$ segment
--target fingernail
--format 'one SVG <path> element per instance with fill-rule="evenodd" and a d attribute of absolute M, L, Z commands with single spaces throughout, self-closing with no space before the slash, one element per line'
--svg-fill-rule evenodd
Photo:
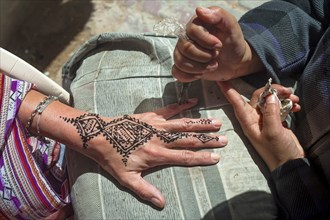
<path fill-rule="evenodd" d="M 222 124 L 221 121 L 216 119 L 212 119 L 212 123 L 215 128 L 220 128 Z"/>
<path fill-rule="evenodd" d="M 218 136 L 218 141 L 223 145 L 227 145 L 228 141 L 227 137 L 225 136 L 220 136 L 219 138 Z"/>
<path fill-rule="evenodd" d="M 214 10 L 212 10 L 208 8 L 203 7 L 199 7 L 200 12 L 204 14 L 210 14 L 214 13 Z"/>
<path fill-rule="evenodd" d="M 199 75 L 194 75 L 193 79 L 194 78 L 196 80 L 198 80 L 202 78 L 202 74 L 197 74 Z"/>
<path fill-rule="evenodd" d="M 218 42 L 220 43 L 215 44 L 214 47 L 216 49 L 221 49 L 223 45 L 221 44 L 223 43 Z"/>
<path fill-rule="evenodd" d="M 163 206 L 163 205 L 160 201 L 160 200 L 154 197 L 151 199 L 151 202 L 156 206 L 162 208 Z"/>
<path fill-rule="evenodd" d="M 271 95 L 273 94 L 269 95 L 270 96 L 266 97 L 266 103 L 271 103 L 269 104 L 273 103 L 277 103 L 277 101 L 275 95 Z"/>
<path fill-rule="evenodd" d="M 220 159 L 220 155 L 216 153 L 211 153 L 211 158 L 214 162 L 218 162 Z"/>
<path fill-rule="evenodd" d="M 218 66 L 218 62 L 215 60 L 213 60 L 213 62 L 212 60 L 206 68 L 208 70 L 216 68 Z"/>
<path fill-rule="evenodd" d="M 213 57 L 215 58 L 218 57 L 218 56 L 220 53 L 218 49 L 215 49 L 213 53 Z"/>
<path fill-rule="evenodd" d="M 198 101 L 198 99 L 196 98 L 191 98 L 187 100 L 188 102 L 186 103 L 197 103 Z"/>

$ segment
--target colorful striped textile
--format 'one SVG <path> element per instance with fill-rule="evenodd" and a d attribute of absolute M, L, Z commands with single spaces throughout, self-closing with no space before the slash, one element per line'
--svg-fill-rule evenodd
<path fill-rule="evenodd" d="M 31 89 L 33 85 L 29 83 L 11 78 L 0 73 L 0 158 L 0 218 L 4 217 L 11 219 L 40 219 L 50 215 L 63 207 L 70 202 L 69 191 L 64 152 L 65 146 L 55 141 L 47 139 L 43 140 L 39 140 L 34 137 L 28 137 L 22 124 L 17 116 L 19 107 L 27 92 Z"/>

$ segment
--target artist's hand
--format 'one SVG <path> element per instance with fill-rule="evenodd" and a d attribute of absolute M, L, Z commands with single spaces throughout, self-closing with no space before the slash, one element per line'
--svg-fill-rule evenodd
<path fill-rule="evenodd" d="M 186 26 L 186 33 L 189 40 L 185 39 L 179 39 L 174 52 L 174 64 L 172 68 L 172 75 L 182 82 L 189 82 L 200 78 L 208 80 L 218 80 L 223 81 L 239 77 L 251 73 L 261 71 L 263 67 L 259 59 L 254 53 L 248 44 L 245 40 L 240 27 L 235 17 L 223 9 L 216 7 L 208 8 L 196 8 L 196 14 Z"/>
<path fill-rule="evenodd" d="M 159 190 L 154 186 L 145 180 L 142 176 L 142 172 L 157 166 L 168 165 L 193 166 L 200 165 L 209 165 L 216 164 L 219 160 L 219 155 L 206 151 L 194 152 L 202 148 L 211 148 L 222 147 L 226 145 L 227 141 L 226 137 L 212 134 L 206 135 L 194 132 L 199 131 L 218 131 L 221 126 L 221 121 L 212 119 L 195 119 L 187 118 L 167 120 L 173 116 L 197 104 L 197 99 L 192 99 L 183 105 L 173 104 L 165 107 L 154 112 L 124 116 L 113 119 L 90 115 L 83 116 L 84 120 L 97 121 L 102 125 L 98 135 L 86 142 L 86 151 L 93 152 L 88 154 L 124 186 L 136 193 L 139 197 L 152 203 L 156 206 L 162 208 L 165 204 L 165 199 Z"/>
<path fill-rule="evenodd" d="M 266 98 L 266 102 L 261 113 L 258 108 L 258 99 L 264 88 L 262 88 L 255 91 L 249 103 L 247 103 L 235 89 L 231 86 L 229 82 L 218 82 L 219 87 L 228 100 L 233 106 L 237 118 L 242 128 L 244 133 L 248 138 L 258 153 L 267 165 L 270 171 L 272 171 L 279 166 L 290 160 L 304 157 L 304 152 L 296 137 L 291 130 L 282 125 L 280 117 L 280 108 L 278 100 L 274 95 L 270 95 Z M 294 103 L 292 111 L 296 112 L 300 110 L 300 106 L 298 104 L 299 98 L 291 93 L 291 90 L 279 85 L 273 84 L 272 87 L 276 89 L 280 98 L 290 98 Z"/>

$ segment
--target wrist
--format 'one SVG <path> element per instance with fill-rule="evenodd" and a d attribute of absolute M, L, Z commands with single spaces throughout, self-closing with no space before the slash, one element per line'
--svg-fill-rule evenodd
<path fill-rule="evenodd" d="M 94 160 L 102 166 L 106 164 L 107 158 L 113 156 L 114 150 L 111 146 L 111 142 L 105 137 L 105 128 L 106 122 L 110 118 L 102 118 L 97 114 L 93 113 L 89 113 L 83 112 L 84 113 L 74 114 L 72 116 L 66 117 L 60 116 L 60 120 L 61 120 L 66 124 L 62 127 L 64 128 L 68 127 L 69 131 L 64 133 L 68 134 L 72 134 L 67 141 L 71 147 Z"/>
<path fill-rule="evenodd" d="M 289 174 L 290 176 L 291 171 L 296 169 L 299 168 L 301 169 L 303 167 L 310 167 L 310 163 L 308 159 L 304 157 L 303 158 L 299 158 L 288 161 L 275 169 L 271 171 L 271 173 L 272 177 L 277 179 L 280 178 L 281 178 L 281 176 Z"/>
<path fill-rule="evenodd" d="M 278 168 L 291 161 L 299 159 L 303 159 L 306 158 L 302 155 L 298 155 L 297 153 L 297 155 L 287 158 L 280 160 L 280 159 L 272 161 L 272 162 L 267 164 L 270 171 L 271 172 L 272 172 Z"/>
<path fill-rule="evenodd" d="M 105 155 L 102 153 L 104 146 L 109 146 L 109 143 L 101 133 L 96 134 L 93 128 L 97 128 L 97 123 L 92 120 L 87 120 L 86 115 L 96 115 L 94 114 L 89 114 L 64 104 L 58 101 L 54 101 L 48 104 L 43 110 L 40 115 L 31 116 L 35 113 L 38 106 L 44 106 L 42 103 L 47 99 L 45 95 L 31 89 L 25 97 L 20 107 L 18 114 L 23 126 L 28 126 L 28 131 L 35 135 L 52 139 L 66 145 L 66 146 L 87 156 L 99 162 L 105 161 Z M 90 116 L 94 119 L 99 117 Z"/>
<path fill-rule="evenodd" d="M 50 138 L 67 145 L 72 145 L 74 146 L 79 145 L 79 135 L 73 132 L 74 127 L 70 126 L 61 119 L 61 117 L 76 117 L 84 113 L 82 112 L 55 100 L 44 105 L 46 99 L 48 100 L 47 96 L 35 90 L 30 90 L 24 98 L 20 107 L 18 114 L 20 120 L 24 126 L 28 127 L 28 131 L 35 135 L 39 135 Z M 40 114 L 35 110 L 40 108 L 38 107 L 44 107 Z"/>
<path fill-rule="evenodd" d="M 259 57 L 252 47 L 251 48 L 247 41 L 244 40 L 245 44 L 245 52 L 243 57 L 241 61 L 241 65 L 239 67 L 237 71 L 237 73 L 239 76 L 243 76 L 251 74 L 260 72 L 265 71 L 265 68 Z"/>

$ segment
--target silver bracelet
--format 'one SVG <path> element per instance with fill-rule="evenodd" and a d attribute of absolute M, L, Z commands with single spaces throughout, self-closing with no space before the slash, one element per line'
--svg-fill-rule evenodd
<path fill-rule="evenodd" d="M 34 119 L 37 114 L 37 135 L 40 136 L 40 132 L 39 127 L 40 116 L 47 106 L 53 102 L 54 101 L 58 100 L 58 97 L 54 96 L 47 96 L 39 103 L 31 114 L 31 115 L 28 121 L 26 127 L 26 129 L 29 133 L 29 129 L 30 131 Z"/>

